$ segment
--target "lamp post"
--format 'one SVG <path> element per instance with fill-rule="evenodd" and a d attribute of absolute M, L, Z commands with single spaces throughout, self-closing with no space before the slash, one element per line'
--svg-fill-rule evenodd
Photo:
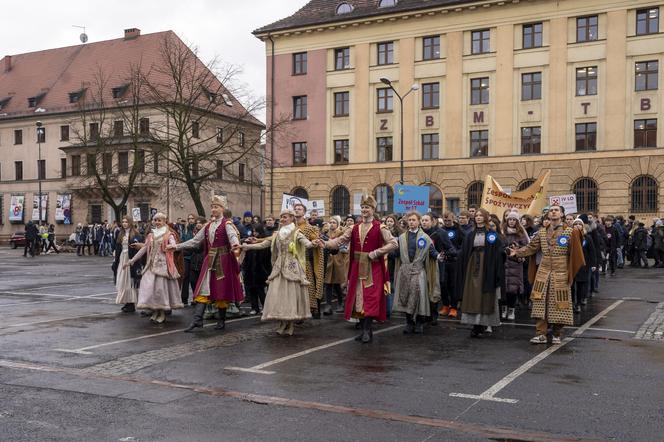
<path fill-rule="evenodd" d="M 389 87 L 394 93 L 398 97 L 400 105 L 400 184 L 404 184 L 404 135 L 403 126 L 404 122 L 403 107 L 403 101 L 410 93 L 419 89 L 419 85 L 415 83 L 410 88 L 403 96 L 395 89 L 390 79 L 381 76 L 380 81 Z"/>
<path fill-rule="evenodd" d="M 42 126 L 42 122 L 37 120 L 36 124 L 36 128 L 38 149 L 38 209 L 39 213 L 38 215 L 39 223 L 40 227 L 42 223 L 42 182 L 41 159 L 41 143 L 45 130 Z"/>

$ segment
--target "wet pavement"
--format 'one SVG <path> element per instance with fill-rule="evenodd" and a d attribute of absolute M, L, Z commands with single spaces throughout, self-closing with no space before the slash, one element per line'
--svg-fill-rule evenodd
<path fill-rule="evenodd" d="M 514 323 L 501 326 L 489 338 L 469 339 L 469 329 L 453 320 L 444 320 L 421 336 L 402 335 L 400 317 L 379 325 L 372 345 L 355 343 L 356 328 L 336 315 L 300 325 L 291 339 L 275 335 L 273 323 L 263 323 L 256 317 L 239 317 L 228 322 L 224 333 L 209 326 L 195 334 L 183 334 L 192 310 L 175 311 L 160 327 L 135 314 L 121 314 L 114 300 L 110 258 L 49 255 L 26 260 L 19 252 L 1 248 L 0 259 L 0 440 L 22 441 L 47 440 L 153 441 L 210 440 L 379 440 L 383 441 L 494 440 L 661 440 L 664 429 L 664 305 L 664 269 L 625 269 L 614 278 L 602 277 L 600 293 L 593 298 L 559 348 L 527 344 L 535 329 L 525 310 Z"/>

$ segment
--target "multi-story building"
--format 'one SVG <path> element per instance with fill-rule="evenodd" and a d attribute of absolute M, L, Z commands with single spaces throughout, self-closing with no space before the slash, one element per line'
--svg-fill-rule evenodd
<path fill-rule="evenodd" d="M 209 177 L 200 188 L 202 202 L 206 207 L 212 192 L 226 195 L 235 214 L 260 208 L 262 172 L 261 132 L 264 128 L 172 31 L 141 35 L 138 29 L 125 30 L 124 38 L 4 57 L 0 62 L 0 235 L 5 237 L 30 219 L 39 220 L 38 191 L 41 185 L 43 197 L 42 221 L 62 224 L 57 231 L 66 234 L 74 228 L 68 224 L 110 221 L 115 218 L 113 209 L 103 201 L 105 193 L 120 201 L 126 192 L 129 196 L 124 212 L 139 209 L 141 220 L 148 220 L 151 208 L 165 212 L 173 219 L 196 211 L 188 191 L 176 177 L 183 172 L 173 158 L 174 150 L 163 146 L 179 142 L 191 147 L 192 157 L 189 173 L 196 177 L 205 172 Z M 174 77 L 169 77 L 165 64 L 169 57 L 168 48 L 177 48 L 176 56 L 190 61 L 179 78 L 184 88 L 189 88 L 191 113 L 185 109 L 179 122 L 154 97 L 173 97 L 166 89 L 174 84 Z M 195 78 L 205 78 L 211 86 L 185 83 Z M 209 159 L 194 157 L 193 152 L 213 152 Z M 135 178 L 133 190 L 125 192 L 131 178 Z M 66 215 L 61 206 L 72 209 Z M 155 148 L 158 132 L 160 149 Z M 95 171 L 104 179 L 95 179 Z M 197 89 L 207 87 L 203 94 Z"/>
<path fill-rule="evenodd" d="M 332 213 L 349 213 L 356 193 L 374 192 L 382 212 L 390 211 L 394 185 L 403 178 L 405 184 L 430 185 L 430 208 L 455 210 L 480 202 L 484 176 L 491 174 L 505 187 L 521 190 L 546 170 L 551 170 L 550 195 L 577 194 L 579 210 L 618 214 L 637 213 L 643 218 L 661 213 L 664 203 L 661 187 L 664 176 L 664 137 L 658 129 L 664 104 L 660 69 L 664 56 L 664 35 L 660 21 L 664 3 L 651 0 L 540 0 L 518 1 L 490 0 L 352 0 L 336 2 L 312 0 L 293 15 L 253 32 L 266 43 L 268 99 L 272 101 L 269 116 L 292 115 L 291 130 L 268 141 L 267 152 L 273 152 L 273 175 L 266 181 L 268 205 L 277 206 L 283 192 L 327 200 Z M 404 97 L 402 115 L 399 96 Z"/>

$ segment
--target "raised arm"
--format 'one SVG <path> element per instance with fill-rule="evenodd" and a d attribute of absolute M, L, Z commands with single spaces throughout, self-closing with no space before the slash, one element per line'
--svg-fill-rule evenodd
<path fill-rule="evenodd" d="M 271 240 L 272 237 L 268 237 L 270 238 L 265 238 L 257 242 L 253 243 L 243 243 L 241 246 L 242 250 L 257 250 L 268 249 L 271 245 L 272 241 Z"/>
<path fill-rule="evenodd" d="M 130 261 L 129 259 L 128 265 L 133 265 L 144 256 L 147 252 L 147 246 L 142 246 L 138 251 Z"/>
<path fill-rule="evenodd" d="M 383 246 L 369 253 L 369 259 L 377 259 L 389 253 L 398 249 L 398 245 L 397 238 L 393 237 L 390 231 L 386 228 L 381 228 L 381 234 L 383 241 Z"/>
<path fill-rule="evenodd" d="M 352 237 L 352 228 L 347 228 L 342 235 L 334 239 L 331 239 L 325 242 L 325 248 L 333 250 L 339 249 L 340 246 L 344 245 L 349 243 Z"/>
<path fill-rule="evenodd" d="M 518 249 L 514 250 L 514 256 L 521 258 L 537 254 L 536 253 L 541 250 L 540 235 L 536 234 L 530 242 L 525 246 Z"/>
<path fill-rule="evenodd" d="M 206 224 L 193 238 L 187 241 L 175 245 L 175 250 L 192 249 L 198 249 L 205 238 L 205 228 L 206 230 L 210 224 Z"/>

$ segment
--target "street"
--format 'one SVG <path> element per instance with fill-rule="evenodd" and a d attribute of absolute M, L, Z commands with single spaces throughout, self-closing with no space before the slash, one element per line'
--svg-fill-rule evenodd
<path fill-rule="evenodd" d="M 576 328 L 567 328 L 562 346 L 534 346 L 527 342 L 534 333 L 534 323 L 523 310 L 514 323 L 505 324 L 483 339 L 469 339 L 469 328 L 447 318 L 421 336 L 403 335 L 401 316 L 379 325 L 374 342 L 365 346 L 352 340 L 357 330 L 338 314 L 298 326 L 292 339 L 275 335 L 275 323 L 262 323 L 259 317 L 243 316 L 228 321 L 225 332 L 214 331 L 212 321 L 195 334 L 181 333 L 190 321 L 191 308 L 173 312 L 164 325 L 154 325 L 137 313 L 123 314 L 116 305 L 110 258 L 83 257 L 67 254 L 23 258 L 20 250 L 0 249 L 0 441 L 75 440 L 117 441 L 322 440 L 440 441 L 445 440 L 605 440 L 659 441 L 664 427 L 664 271 L 660 269 L 623 269 L 615 278 L 601 277 L 600 290 L 577 319 Z"/>

